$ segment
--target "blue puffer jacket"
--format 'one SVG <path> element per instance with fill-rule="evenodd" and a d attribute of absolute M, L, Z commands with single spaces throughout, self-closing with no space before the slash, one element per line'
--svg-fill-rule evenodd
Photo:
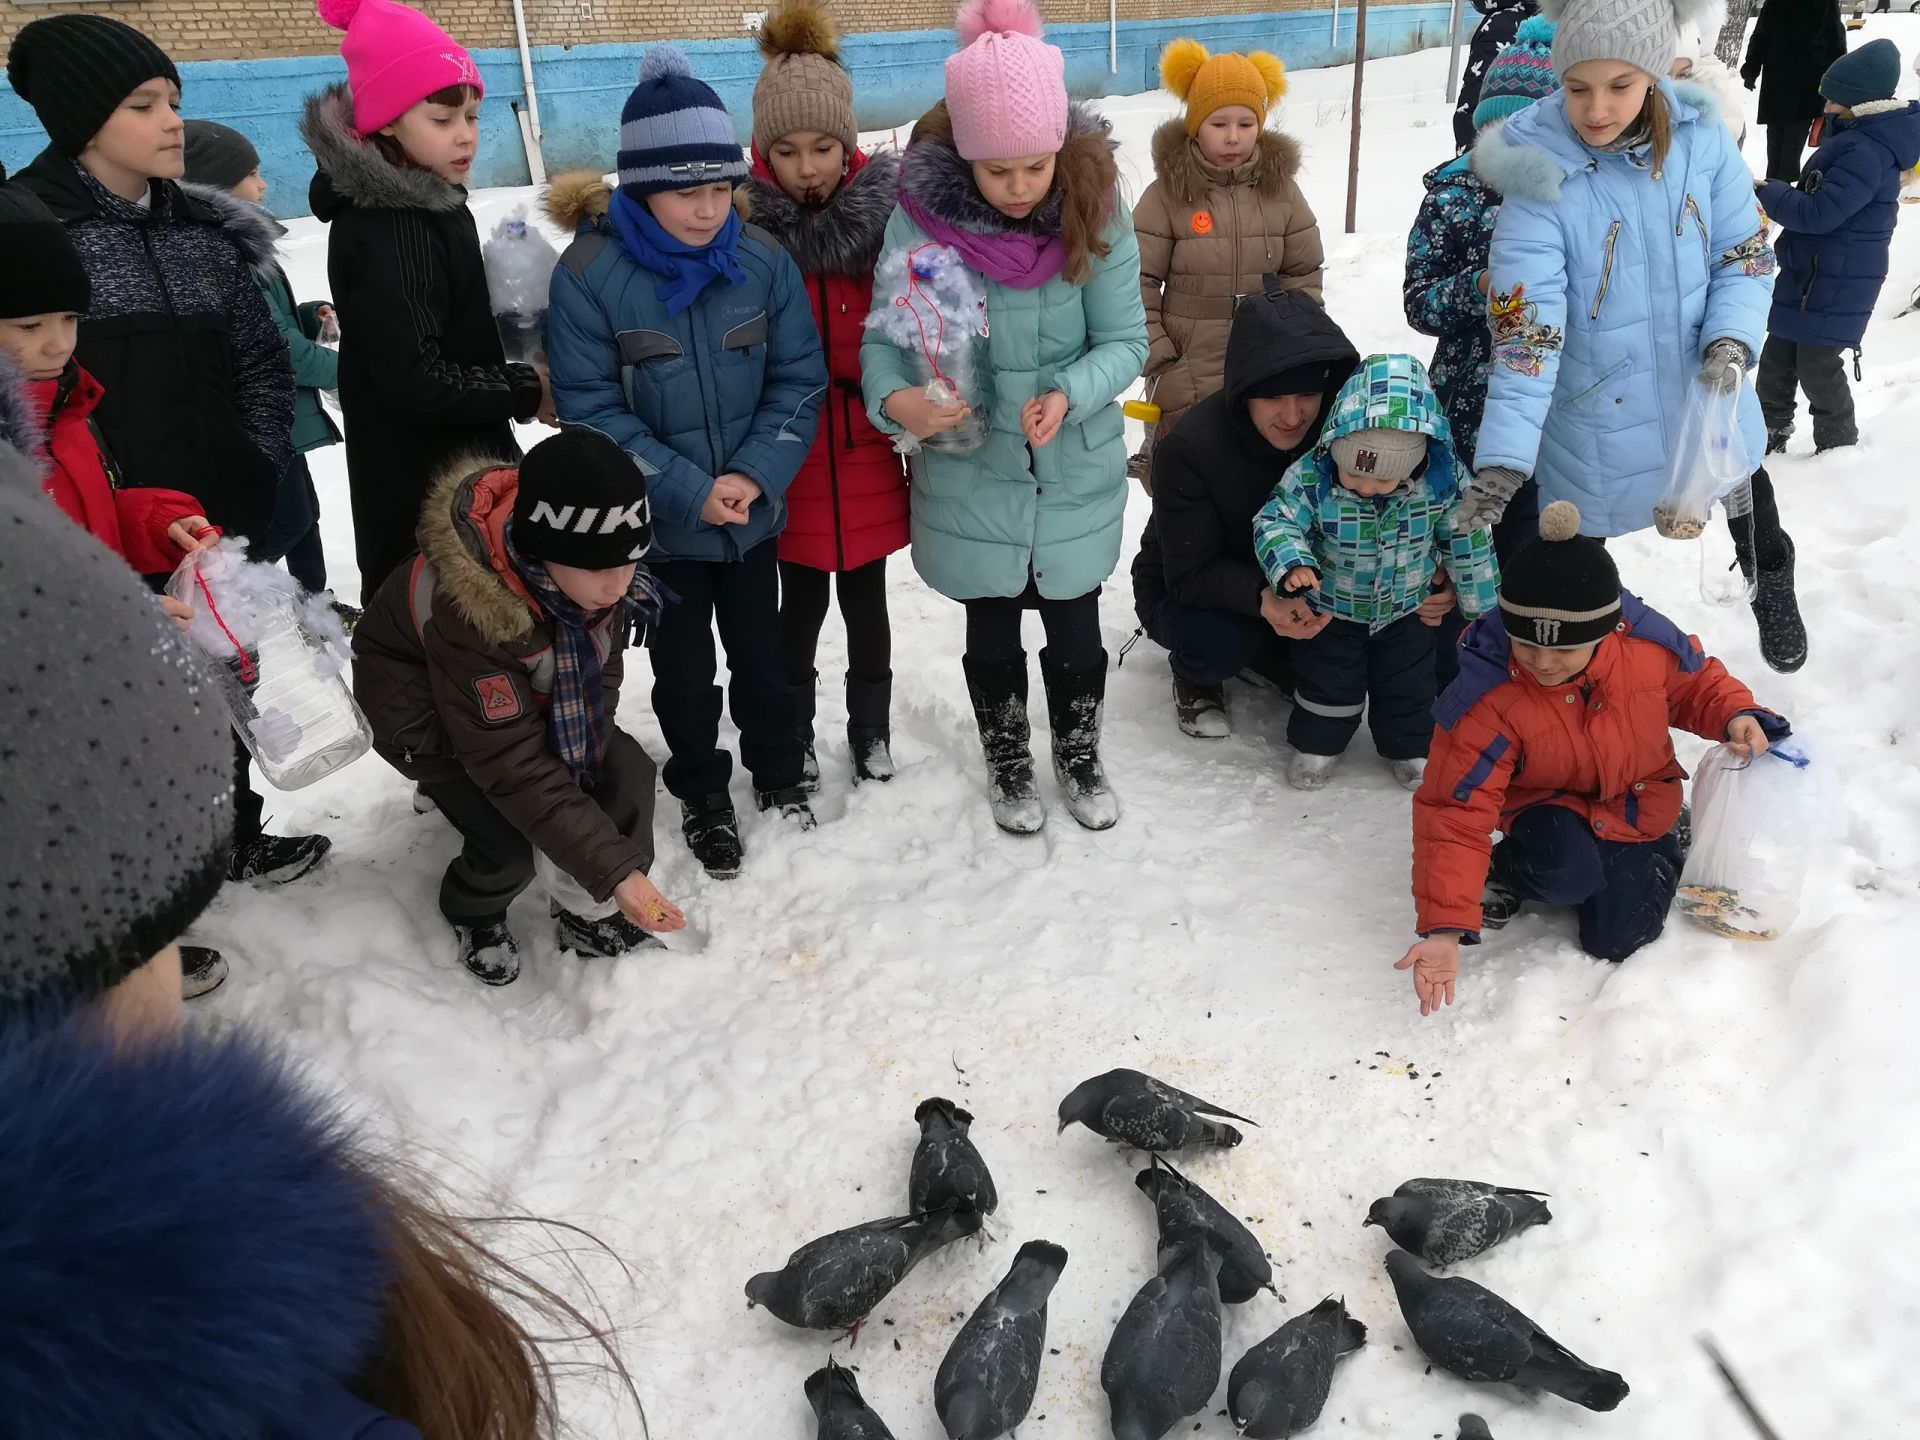
<path fill-rule="evenodd" d="M 549 299 L 548 365 L 556 409 L 562 421 L 603 431 L 633 456 L 646 476 L 654 526 L 653 560 L 733 561 L 780 532 L 786 521 L 785 493 L 811 450 L 828 373 L 802 277 L 784 248 L 759 227 L 745 226 L 736 254 L 747 278 L 742 284 L 712 283 L 689 308 L 672 317 L 656 292 L 663 279 L 628 259 L 605 216 L 609 188 L 596 176 L 571 175 L 553 182 L 547 204 L 555 221 L 579 232 L 553 273 Z M 699 517 L 716 475 L 744 473 L 763 491 L 743 525 L 711 525 Z"/>
<path fill-rule="evenodd" d="M 1589 149 L 1576 137 L 1566 116 L 1564 92 L 1548 96 L 1481 138 L 1473 153 L 1475 171 L 1504 196 L 1491 251 L 1489 321 L 1494 339 L 1488 398 L 1475 453 L 1476 471 L 1500 465 L 1537 478 L 1541 504 L 1565 498 L 1579 505 L 1584 533 L 1605 537 L 1649 528 L 1693 378 L 1711 341 L 1732 338 L 1758 356 L 1775 265 L 1747 170 L 1707 91 L 1695 85 L 1661 80 L 1674 120 L 1671 148 L 1660 170 L 1652 170 L 1649 146 L 1618 154 Z M 1757 400 L 1749 386 L 1740 402 L 1740 431 L 1751 470 L 1764 454 L 1764 428 Z"/>
<path fill-rule="evenodd" d="M 1899 212 L 1900 176 L 1920 162 L 1920 102 L 1883 101 L 1857 107 L 1853 119 L 1832 119 L 1832 133 L 1806 163 L 1797 186 L 1770 179 L 1758 194 L 1768 217 L 1785 227 L 1776 247 L 1781 269 L 1768 322 L 1769 333 L 1799 344 L 1843 348 L 1859 346 L 1889 269 L 1889 247 Z"/>

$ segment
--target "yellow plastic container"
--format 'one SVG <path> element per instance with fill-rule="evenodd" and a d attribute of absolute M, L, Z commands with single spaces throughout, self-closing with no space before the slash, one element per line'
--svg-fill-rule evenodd
<path fill-rule="evenodd" d="M 1160 407 L 1150 402 L 1130 400 L 1123 402 L 1123 413 L 1126 417 L 1150 425 L 1155 425 L 1160 421 L 1162 412 Z"/>

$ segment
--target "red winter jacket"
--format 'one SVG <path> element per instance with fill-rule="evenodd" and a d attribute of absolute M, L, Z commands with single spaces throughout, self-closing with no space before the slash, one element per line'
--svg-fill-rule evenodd
<path fill-rule="evenodd" d="M 787 249 L 802 272 L 828 363 L 830 382 L 813 448 L 787 493 L 788 521 L 778 541 L 779 558 L 818 570 L 837 571 L 857 568 L 905 547 L 910 541 L 906 462 L 866 417 L 861 388 L 860 350 L 883 233 L 894 206 L 898 157 L 852 152 L 843 182 L 824 207 L 808 207 L 787 196 L 756 148 L 749 197 L 753 222 L 770 232 Z"/>
<path fill-rule="evenodd" d="M 164 574 L 173 571 L 184 553 L 166 537 L 169 524 L 205 512 L 199 501 L 182 492 L 160 488 L 119 488 L 116 472 L 91 417 L 105 395 L 104 387 L 76 363 L 71 363 L 60 379 L 25 382 L 24 389 L 43 440 L 33 451 L 50 462 L 41 484 L 63 511 L 142 574 Z"/>
<path fill-rule="evenodd" d="M 1449 929 L 1477 937 L 1482 921 L 1481 898 L 1491 856 L 1491 833 L 1521 811 L 1543 803 L 1567 808 L 1585 817 L 1597 839 L 1646 843 L 1670 833 L 1680 813 L 1685 772 L 1675 756 L 1670 727 L 1723 741 L 1729 722 L 1746 712 L 1756 716 L 1774 739 L 1790 732 L 1784 720 L 1758 708 L 1750 691 L 1670 620 L 1624 593 L 1622 626 L 1600 644 L 1587 670 L 1563 686 L 1543 687 L 1512 663 L 1506 630 L 1497 609 L 1474 624 L 1463 643 L 1460 676 L 1435 706 L 1437 725 L 1423 785 L 1413 801 L 1413 888 L 1420 934 Z"/>

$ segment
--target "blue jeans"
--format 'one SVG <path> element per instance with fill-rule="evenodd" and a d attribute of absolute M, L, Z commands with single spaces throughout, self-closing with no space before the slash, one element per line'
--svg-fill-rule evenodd
<path fill-rule="evenodd" d="M 1650 842 L 1616 842 L 1598 838 L 1581 814 L 1561 806 L 1537 805 L 1517 814 L 1493 855 L 1493 873 L 1518 895 L 1545 904 L 1576 909 L 1580 948 L 1597 958 L 1619 962 L 1659 937 L 1676 891 L 1683 857 L 1672 834 Z"/>
<path fill-rule="evenodd" d="M 1278 636 L 1262 617 L 1226 610 L 1189 607 L 1171 599 L 1161 599 L 1142 620 L 1148 636 L 1169 651 L 1169 664 L 1175 676 L 1190 685 L 1218 686 L 1250 667 L 1290 690 L 1290 642 Z"/>

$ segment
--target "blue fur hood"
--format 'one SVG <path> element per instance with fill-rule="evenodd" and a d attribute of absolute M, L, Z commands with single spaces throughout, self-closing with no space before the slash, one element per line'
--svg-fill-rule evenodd
<path fill-rule="evenodd" d="M 194 1036 L 117 1054 L 79 1017 L 0 1027 L 0 1336 L 0 1430 L 40 1440 L 265 1440 L 270 1437 L 414 1436 L 413 1428 L 384 1418 L 345 1392 L 375 1349 L 388 1267 L 368 1184 L 351 1160 L 349 1135 L 336 1111 L 301 1087 L 284 1059 L 243 1036 Z"/>

